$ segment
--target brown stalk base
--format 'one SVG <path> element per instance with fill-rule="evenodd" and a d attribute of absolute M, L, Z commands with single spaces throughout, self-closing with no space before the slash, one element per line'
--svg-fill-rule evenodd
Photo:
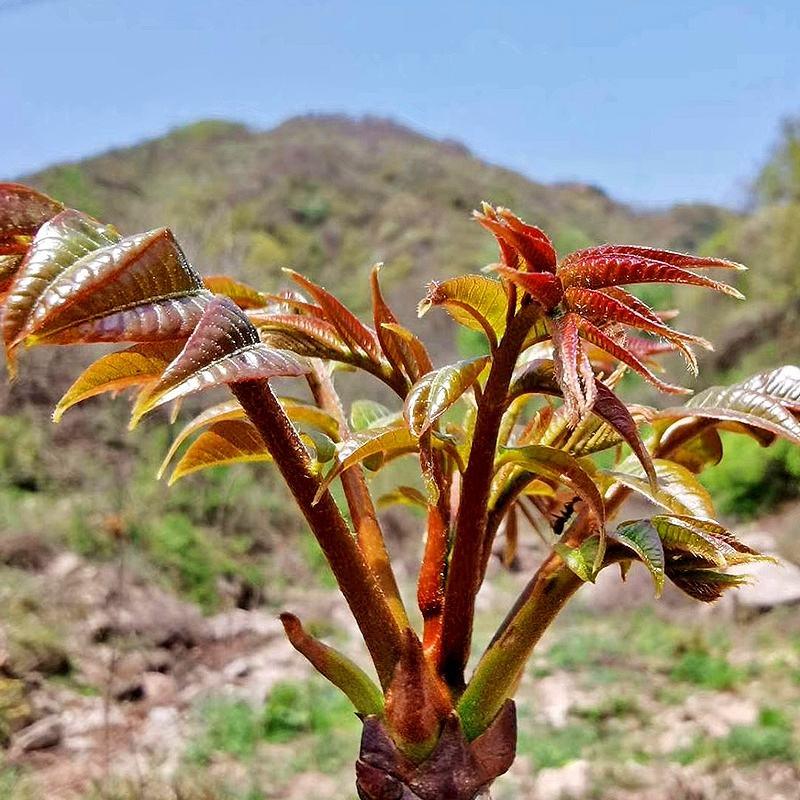
<path fill-rule="evenodd" d="M 446 720 L 439 742 L 429 757 L 421 763 L 416 764 L 407 759 L 398 749 L 379 718 L 371 716 L 365 718 L 359 759 L 356 764 L 357 788 L 361 800 L 475 800 L 486 793 L 494 780 L 508 770 L 515 758 L 517 733 L 515 705 L 508 700 L 488 729 L 471 743 L 466 740 L 457 716 L 453 714 Z"/>

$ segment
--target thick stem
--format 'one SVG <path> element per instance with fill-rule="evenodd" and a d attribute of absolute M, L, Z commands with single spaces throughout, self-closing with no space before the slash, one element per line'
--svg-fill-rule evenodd
<path fill-rule="evenodd" d="M 457 706 L 465 733 L 469 739 L 475 738 L 484 730 L 507 700 L 513 696 L 525 665 L 534 647 L 566 602 L 582 584 L 581 579 L 567 567 L 558 555 L 552 553 L 542 564 L 519 598 L 477 666 L 474 673 Z"/>
<path fill-rule="evenodd" d="M 462 485 L 461 496 L 455 525 L 454 546 L 447 581 L 443 618 L 442 647 L 439 671 L 451 687 L 458 690 L 463 686 L 463 674 L 470 648 L 476 594 L 480 585 L 484 545 L 488 515 L 488 503 L 499 431 L 506 404 L 506 397 L 516 361 L 528 330 L 539 308 L 532 304 L 515 316 L 500 344 L 495 350 L 489 375 L 479 403 L 472 446 Z"/>
<path fill-rule="evenodd" d="M 325 492 L 317 504 L 312 503 L 319 487 L 319 480 L 312 472 L 309 457 L 296 431 L 266 381 L 248 381 L 230 385 L 231 389 L 262 437 L 270 453 L 319 543 L 361 631 L 376 668 L 382 687 L 388 686 L 402 650 L 402 632 L 385 596 L 351 532 L 329 492 Z"/>
<path fill-rule="evenodd" d="M 373 572 L 401 629 L 409 628 L 409 622 L 389 556 L 382 531 L 362 468 L 356 465 L 342 472 L 341 482 L 359 545 L 370 568 Z M 350 432 L 340 400 L 328 375 L 322 369 L 315 369 L 308 377 L 308 382 L 316 403 L 336 420 L 342 440 L 347 440 Z"/>

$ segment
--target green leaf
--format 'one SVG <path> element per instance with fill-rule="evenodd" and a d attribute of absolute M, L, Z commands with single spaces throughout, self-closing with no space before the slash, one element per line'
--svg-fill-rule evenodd
<path fill-rule="evenodd" d="M 418 447 L 418 437 L 414 436 L 405 426 L 392 426 L 394 427 L 369 429 L 355 433 L 348 439 L 337 446 L 336 463 L 326 475 L 317 492 L 314 503 L 319 500 L 335 478 L 345 470 L 373 456 L 379 455 L 383 458 L 395 456 L 416 451 Z"/>
<path fill-rule="evenodd" d="M 217 296 L 209 304 L 205 313 L 180 353 L 149 392 L 137 402 L 132 415 L 132 425 L 136 424 L 142 416 L 162 404 L 211 387 L 243 381 L 283 377 L 302 376 L 309 369 L 291 353 L 271 348 L 261 343 L 257 332 L 242 311 L 228 298 Z"/>
<path fill-rule="evenodd" d="M 650 572 L 653 578 L 657 598 L 662 595 L 665 579 L 665 557 L 660 535 L 649 520 L 635 520 L 620 524 L 614 533 L 609 536 L 627 547 L 635 553 Z"/>
<path fill-rule="evenodd" d="M 226 296 L 230 298 L 242 309 L 254 309 L 266 306 L 271 297 L 244 283 L 223 275 L 205 276 L 203 281 L 207 289 L 212 293 Z"/>
<path fill-rule="evenodd" d="M 382 427 L 388 424 L 388 420 L 393 416 L 391 411 L 383 405 L 374 401 L 362 399 L 353 402 L 351 406 L 350 417 L 350 424 L 354 431 L 359 431 L 374 427 Z"/>
<path fill-rule="evenodd" d="M 399 486 L 396 488 L 380 496 L 377 501 L 377 508 L 382 509 L 398 504 L 405 505 L 427 509 L 427 500 L 424 494 L 414 487 L 408 486 Z"/>
<path fill-rule="evenodd" d="M 494 346 L 504 334 L 506 323 L 507 296 L 501 283 L 486 276 L 470 274 L 439 282 L 433 282 L 429 285 L 427 296 L 418 304 L 418 316 L 423 316 L 432 306 L 442 306 L 459 323 L 473 330 L 484 332 Z"/>
<path fill-rule="evenodd" d="M 602 558 L 601 541 L 600 536 L 592 536 L 583 542 L 577 549 L 561 543 L 554 544 L 554 550 L 564 561 L 569 568 L 583 581 L 594 583 L 597 575 Z"/>
<path fill-rule="evenodd" d="M 382 716 L 384 707 L 383 695 L 375 684 L 362 669 L 344 655 L 313 637 L 305 631 L 298 618 L 291 614 L 283 613 L 280 618 L 291 644 L 329 681 L 343 691 L 353 704 L 358 714 Z"/>
<path fill-rule="evenodd" d="M 80 402 L 106 392 L 118 392 L 126 388 L 136 386 L 147 386 L 155 383 L 183 347 L 180 342 L 155 342 L 135 345 L 127 349 L 103 356 L 88 367 L 75 381 L 58 403 L 53 413 L 53 421 L 58 423 L 66 410 Z"/>
<path fill-rule="evenodd" d="M 727 555 L 733 552 L 733 548 L 723 541 L 706 534 L 687 522 L 683 521 L 677 517 L 664 515 L 652 517 L 651 522 L 658 533 L 665 548 L 669 550 L 679 550 L 708 560 L 720 567 L 728 566 Z"/>
<path fill-rule="evenodd" d="M 169 485 L 190 474 L 207 468 L 247 462 L 271 461 L 271 457 L 263 441 L 255 427 L 247 420 L 228 419 L 214 423 L 210 428 L 195 439 L 178 462 L 169 479 Z"/>
<path fill-rule="evenodd" d="M 656 504 L 674 513 L 709 518 L 714 514 L 713 504 L 709 493 L 689 470 L 677 463 L 663 459 L 655 459 L 653 462 L 659 486 L 655 490 L 644 478 L 640 465 L 632 459 L 628 459 L 623 466 L 630 472 L 599 470 L 618 482 L 641 494 Z"/>
<path fill-rule="evenodd" d="M 686 417 L 699 417 L 745 424 L 766 430 L 775 435 L 789 440 L 796 444 L 800 444 L 800 424 L 783 402 L 770 395 L 748 388 L 746 383 L 727 387 L 712 387 L 691 398 L 684 406 L 669 408 L 659 413 L 655 419 L 676 419 Z M 788 403 L 791 404 L 791 382 L 787 381 L 780 384 L 789 395 Z"/>
<path fill-rule="evenodd" d="M 412 432 L 417 436 L 422 436 L 445 411 L 453 405 L 470 386 L 475 382 L 490 360 L 487 355 L 462 361 L 440 368 L 423 376 L 410 390 L 404 403 L 404 415 Z"/>
<path fill-rule="evenodd" d="M 513 448 L 503 448 L 495 464 L 496 470 L 508 465 L 518 466 L 520 475 L 513 479 L 516 487 L 521 491 L 525 485 L 536 478 L 544 478 L 565 485 L 587 504 L 590 513 L 594 516 L 597 527 L 602 531 L 605 521 L 605 510 L 603 500 L 597 487 L 591 476 L 584 470 L 575 458 L 559 449 L 540 445 L 528 445 L 523 447 Z"/>

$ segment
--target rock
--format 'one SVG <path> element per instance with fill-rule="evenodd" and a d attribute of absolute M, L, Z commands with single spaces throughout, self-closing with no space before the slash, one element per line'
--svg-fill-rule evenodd
<path fill-rule="evenodd" d="M 14 568 L 31 571 L 42 570 L 53 557 L 53 549 L 51 545 L 35 533 L 22 533 L 17 535 L 4 536 L 0 541 L 0 563 Z"/>
<path fill-rule="evenodd" d="M 25 683 L 17 679 L 0 677 L 0 746 L 7 744 L 12 734 L 31 724 L 35 718 L 34 712 L 27 698 Z"/>
<path fill-rule="evenodd" d="M 536 778 L 534 796 L 538 800 L 582 800 L 588 795 L 590 786 L 590 766 L 588 761 L 581 759 L 569 763 L 559 768 L 553 768 L 541 770 Z"/>
<path fill-rule="evenodd" d="M 751 582 L 738 588 L 734 595 L 737 616 L 745 618 L 768 611 L 779 606 L 800 604 L 800 567 L 771 553 L 778 563 L 760 562 L 745 565 L 729 570 L 750 576 Z"/>
<path fill-rule="evenodd" d="M 569 712 L 575 695 L 573 682 L 565 672 L 558 672 L 540 679 L 537 683 L 535 689 L 537 700 L 537 710 L 547 723 L 556 728 L 562 728 L 567 725 Z"/>
<path fill-rule="evenodd" d="M 61 741 L 63 734 L 63 728 L 60 718 L 54 715 L 42 719 L 19 732 L 14 738 L 12 749 L 18 753 L 40 750 L 57 746 Z"/>
<path fill-rule="evenodd" d="M 66 552 L 58 555 L 51 561 L 47 569 L 47 575 L 58 580 L 64 579 L 73 573 L 81 567 L 83 563 L 79 556 L 72 552 Z"/>
<path fill-rule="evenodd" d="M 206 622 L 207 637 L 215 641 L 219 641 L 244 635 L 252 635 L 269 639 L 284 635 L 283 628 L 279 620 L 275 617 L 260 611 L 250 611 L 242 609 L 235 609 L 210 617 Z"/>
<path fill-rule="evenodd" d="M 175 701 L 177 693 L 177 687 L 175 679 L 171 676 L 158 672 L 145 672 L 142 677 L 142 683 L 144 698 L 148 702 L 154 706 L 166 706 Z"/>

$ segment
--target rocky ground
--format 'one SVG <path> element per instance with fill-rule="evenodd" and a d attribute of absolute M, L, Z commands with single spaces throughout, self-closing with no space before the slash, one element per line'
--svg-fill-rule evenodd
<path fill-rule="evenodd" d="M 359 729 L 345 702 L 313 676 L 286 642 L 274 608 L 232 609 L 205 618 L 197 607 L 140 578 L 122 559 L 96 563 L 48 546 L 32 535 L 7 538 L 0 547 L 0 610 L 3 622 L 0 643 L 0 732 L 5 750 L 0 776 L 0 797 L 18 800 L 265 800 L 269 798 L 352 798 L 351 766 Z M 520 728 L 519 759 L 494 790 L 495 799 L 710 800 L 795 800 L 800 794 L 800 626 L 794 604 L 800 601 L 800 569 L 785 558 L 780 567 L 765 566 L 756 585 L 718 606 L 697 608 L 672 593 L 653 605 L 645 571 L 633 570 L 626 586 L 609 570 L 596 587 L 587 587 L 545 641 L 525 677 L 519 697 Z M 356 633 L 341 600 L 331 589 L 288 585 L 283 604 L 300 614 L 320 634 L 359 657 Z M 795 506 L 745 532 L 750 541 L 771 551 L 797 557 L 791 538 L 800 513 Z M 525 575 L 497 575 L 481 596 L 477 639 L 485 640 Z"/>

